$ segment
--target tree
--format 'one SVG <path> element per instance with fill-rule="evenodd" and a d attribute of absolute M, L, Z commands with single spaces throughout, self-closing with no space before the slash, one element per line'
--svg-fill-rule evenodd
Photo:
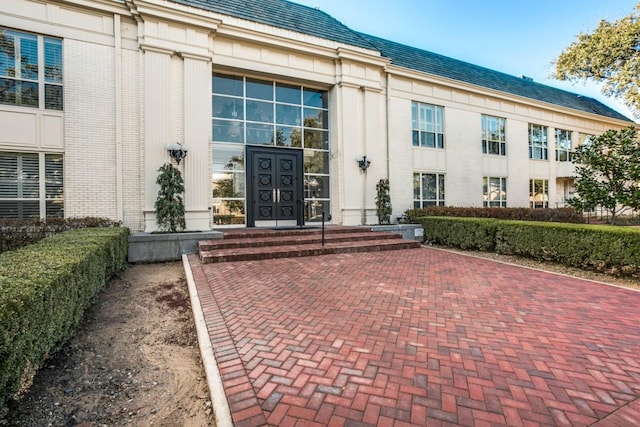
<path fill-rule="evenodd" d="M 389 191 L 390 190 L 389 179 L 383 178 L 377 183 L 376 188 L 377 192 L 376 201 L 376 210 L 379 224 L 390 224 L 390 219 L 392 211 L 391 201 Z"/>
<path fill-rule="evenodd" d="M 603 83 L 602 91 L 605 95 L 622 98 L 624 102 L 632 111 L 636 117 L 640 117 L 640 89 L 639 85 L 640 65 L 640 4 L 638 4 L 630 14 L 618 20 L 611 22 L 602 19 L 597 28 L 591 33 L 579 33 L 577 40 L 562 52 L 555 63 L 555 77 L 560 80 L 574 81 L 591 79 L 596 82 Z"/>
<path fill-rule="evenodd" d="M 616 215 L 629 208 L 636 210 L 640 208 L 640 141 L 635 127 L 631 126 L 620 131 L 610 130 L 586 143 L 578 147 L 574 154 L 573 162 L 576 166 L 576 172 L 577 176 L 574 185 L 577 196 L 569 201 L 570 205 L 578 209 L 588 210 L 601 206 L 611 214 L 611 223 L 615 223 Z"/>
<path fill-rule="evenodd" d="M 185 227 L 185 211 L 183 199 L 184 187 L 184 183 L 180 171 L 169 163 L 166 163 L 158 169 L 159 174 L 155 182 L 160 186 L 155 204 L 156 216 L 156 221 L 160 229 L 164 231 L 169 231 L 173 233 L 183 230 Z"/>

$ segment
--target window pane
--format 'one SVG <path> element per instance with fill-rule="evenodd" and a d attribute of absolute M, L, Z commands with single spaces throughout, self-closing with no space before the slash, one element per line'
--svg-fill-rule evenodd
<path fill-rule="evenodd" d="M 273 101 L 273 83 L 266 81 L 251 79 L 247 79 L 246 88 L 247 92 L 246 94 L 247 98 L 253 98 L 266 100 Z"/>
<path fill-rule="evenodd" d="M 327 150 L 329 145 L 328 136 L 328 131 L 318 130 L 304 129 L 304 147 L 307 148 L 319 149 L 323 149 Z"/>
<path fill-rule="evenodd" d="M 45 212 L 46 217 L 56 217 L 60 218 L 64 217 L 64 205 L 63 201 L 59 200 L 47 200 L 46 203 L 46 214 Z"/>
<path fill-rule="evenodd" d="M 327 200 L 306 200 L 304 210 L 304 217 L 306 222 L 322 222 L 322 213 L 325 212 L 325 218 L 330 212 L 330 202 Z"/>
<path fill-rule="evenodd" d="M 44 38 L 45 73 L 45 81 L 51 83 L 62 83 L 62 41 L 58 39 Z"/>
<path fill-rule="evenodd" d="M 421 192 L 421 177 L 419 173 L 414 173 L 413 176 L 413 196 L 414 200 L 420 200 Z"/>
<path fill-rule="evenodd" d="M 297 127 L 283 126 L 278 126 L 276 129 L 276 138 L 275 143 L 277 146 L 296 147 L 302 147 L 301 128 Z"/>
<path fill-rule="evenodd" d="M 435 134 L 431 132 L 422 132 L 421 135 L 421 142 L 422 146 L 427 147 L 435 148 Z"/>
<path fill-rule="evenodd" d="M 20 90 L 19 88 L 20 100 L 16 104 L 26 106 L 33 107 L 39 107 L 38 99 L 39 101 L 38 84 L 39 83 L 23 81 L 19 83 Z"/>
<path fill-rule="evenodd" d="M 212 83 L 213 93 L 239 96 L 243 96 L 243 81 L 242 77 L 230 76 L 214 74 L 212 79 Z"/>
<path fill-rule="evenodd" d="M 37 154 L 23 154 L 18 156 L 18 198 L 39 198 L 39 160 Z"/>
<path fill-rule="evenodd" d="M 321 108 L 328 109 L 327 92 L 319 90 L 309 89 L 305 88 L 303 92 L 303 104 L 306 106 Z"/>
<path fill-rule="evenodd" d="M 301 105 L 301 87 L 297 86 L 287 85 L 276 83 L 276 101 L 281 102 Z"/>
<path fill-rule="evenodd" d="M 304 161 L 305 173 L 309 173 L 314 174 L 314 173 L 327 174 L 329 173 L 329 163 L 328 152 L 320 151 L 314 151 L 304 150 Z"/>
<path fill-rule="evenodd" d="M 276 104 L 276 123 L 279 124 L 301 126 L 301 107 L 297 106 L 286 105 L 280 104 Z"/>
<path fill-rule="evenodd" d="M 14 35 L 6 31 L 0 30 L 0 76 L 14 77 L 16 76 L 15 51 L 15 39 Z"/>
<path fill-rule="evenodd" d="M 245 189 L 244 180 L 245 174 L 233 172 L 222 173 L 218 172 L 213 175 L 212 186 L 212 196 L 215 198 L 240 198 L 244 197 L 244 187 Z"/>
<path fill-rule="evenodd" d="M 46 154 L 45 157 L 45 194 L 48 199 L 54 198 L 58 199 L 63 197 L 63 159 L 62 155 Z"/>
<path fill-rule="evenodd" d="M 214 96 L 212 99 L 212 107 L 213 117 L 244 120 L 244 115 L 243 98 L 234 98 L 223 96 Z"/>
<path fill-rule="evenodd" d="M 213 120 L 213 142 L 229 142 L 242 143 L 244 136 L 244 126 L 243 122 L 222 120 Z"/>
<path fill-rule="evenodd" d="M 45 108 L 55 110 L 63 110 L 63 87 L 59 85 L 45 84 Z"/>
<path fill-rule="evenodd" d="M 304 108 L 304 118 L 303 125 L 306 127 L 319 128 L 324 129 L 328 129 L 328 112 L 321 110 L 308 108 Z"/>
<path fill-rule="evenodd" d="M 414 130 L 412 133 L 412 142 L 413 146 L 419 146 L 419 138 L 420 134 L 418 130 Z"/>
<path fill-rule="evenodd" d="M 39 218 L 40 215 L 39 210 L 39 201 L 0 201 L 0 218 L 15 219 L 22 219 Z"/>
<path fill-rule="evenodd" d="M 442 201 L 444 201 L 445 197 L 445 184 L 444 175 L 440 175 L 438 176 L 439 180 L 438 179 L 439 190 L 438 199 Z"/>
<path fill-rule="evenodd" d="M 418 120 L 418 105 L 416 102 L 412 102 L 411 110 L 412 112 L 412 129 L 415 130 L 419 130 Z"/>
<path fill-rule="evenodd" d="M 245 148 L 231 145 L 213 145 L 213 160 L 212 167 L 214 171 L 244 171 L 244 149 Z"/>
<path fill-rule="evenodd" d="M 259 124 L 247 123 L 246 138 L 246 144 L 272 145 L 275 143 L 274 134 L 274 129 L 273 125 L 267 125 Z"/>
<path fill-rule="evenodd" d="M 254 121 L 268 123 L 273 123 L 273 103 L 268 102 L 254 101 L 246 100 L 246 119 L 250 121 Z"/>
<path fill-rule="evenodd" d="M 18 159 L 17 155 L 0 153 L 0 198 L 18 198 Z"/>
<path fill-rule="evenodd" d="M 304 181 L 305 189 L 305 199 L 320 198 L 329 198 L 329 177 L 325 176 L 313 175 L 305 175 Z"/>
<path fill-rule="evenodd" d="M 19 38 L 20 48 L 20 53 L 21 79 L 38 80 L 38 59 L 37 36 L 33 35 L 22 34 Z"/>

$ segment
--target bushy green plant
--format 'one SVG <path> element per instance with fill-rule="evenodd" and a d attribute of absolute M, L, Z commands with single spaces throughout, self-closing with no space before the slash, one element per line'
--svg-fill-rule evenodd
<path fill-rule="evenodd" d="M 575 224 L 501 220 L 481 218 L 424 217 L 416 220 L 423 225 L 425 241 L 463 249 L 474 249 L 527 257 L 542 261 L 552 261 L 568 266 L 587 269 L 619 275 L 636 276 L 640 275 L 640 230 L 631 228 L 622 228 L 610 226 L 598 226 Z"/>
<path fill-rule="evenodd" d="M 67 218 L 49 217 L 43 220 L 39 219 L 27 219 L 23 220 L 11 219 L 0 219 L 0 253 L 11 250 L 34 243 L 48 236 L 65 231 L 81 228 L 102 227 L 116 227 L 121 226 L 120 222 L 112 220 L 108 218 L 94 217 L 75 217 Z"/>
<path fill-rule="evenodd" d="M 390 224 L 390 219 L 392 211 L 391 201 L 389 192 L 390 188 L 389 180 L 387 178 L 383 178 L 377 183 L 376 188 L 377 193 L 376 200 L 376 210 L 379 224 Z"/>
<path fill-rule="evenodd" d="M 538 221 L 576 223 L 585 223 L 584 218 L 581 212 L 571 208 L 543 209 L 521 208 L 491 208 L 469 207 L 452 207 L 431 206 L 423 208 L 405 210 L 404 218 L 404 222 L 409 223 L 415 222 L 417 218 L 428 216 L 464 217 L 506 219 L 511 220 Z"/>
<path fill-rule="evenodd" d="M 26 390 L 37 370 L 52 352 L 59 348 L 75 331 L 85 310 L 109 277 L 124 268 L 126 262 L 128 228 L 90 228 L 74 230 L 48 237 L 35 244 L 0 254 L 0 413 L 9 401 L 16 399 Z"/>
<path fill-rule="evenodd" d="M 184 230 L 185 226 L 185 211 L 183 199 L 184 187 L 183 179 L 180 171 L 169 163 L 166 163 L 158 169 L 159 174 L 155 182 L 160 186 L 155 204 L 156 216 L 157 223 L 161 231 L 168 231 L 173 233 Z"/>

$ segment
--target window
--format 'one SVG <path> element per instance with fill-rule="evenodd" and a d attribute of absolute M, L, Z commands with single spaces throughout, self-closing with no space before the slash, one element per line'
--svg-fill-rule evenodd
<path fill-rule="evenodd" d="M 330 212 L 329 173 L 329 116 L 327 91 L 278 82 L 214 73 L 212 79 L 212 109 L 213 173 L 212 184 L 214 200 L 214 222 L 221 224 L 244 223 L 244 216 L 246 199 L 245 184 L 244 145 L 260 145 L 303 149 L 304 168 L 305 221 L 320 221 L 322 211 Z"/>
<path fill-rule="evenodd" d="M 416 102 L 412 102 L 412 123 L 413 145 L 417 147 L 444 148 L 443 121 L 443 107 L 420 103 Z"/>
<path fill-rule="evenodd" d="M 501 155 L 505 157 L 506 153 L 505 118 L 483 115 L 481 116 L 482 126 L 482 150 L 484 154 Z"/>
<path fill-rule="evenodd" d="M 529 158 L 539 160 L 548 160 L 548 153 L 547 130 L 546 126 L 537 125 L 533 124 L 529 124 Z"/>
<path fill-rule="evenodd" d="M 507 207 L 507 196 L 506 177 L 483 177 L 483 207 Z"/>
<path fill-rule="evenodd" d="M 60 217 L 64 217 L 63 176 L 63 157 L 59 154 L 16 153 L 0 152 L 0 218 L 17 219 Z"/>
<path fill-rule="evenodd" d="M 567 162 L 571 160 L 572 142 L 572 132 L 570 131 L 559 129 L 555 129 L 556 161 L 563 162 Z"/>
<path fill-rule="evenodd" d="M 421 173 L 413 173 L 414 201 L 414 208 L 422 208 L 428 206 L 445 206 L 445 181 L 444 174 L 428 173 Z"/>
<path fill-rule="evenodd" d="M 62 61 L 62 40 L 43 36 L 0 28 L 0 104 L 59 110 L 63 110 Z"/>
<path fill-rule="evenodd" d="M 538 179 L 531 179 L 530 182 L 530 208 L 548 208 L 548 180 Z"/>

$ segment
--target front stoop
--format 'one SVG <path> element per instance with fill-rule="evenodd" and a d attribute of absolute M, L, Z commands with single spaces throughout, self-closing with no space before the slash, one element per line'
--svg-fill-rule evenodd
<path fill-rule="evenodd" d="M 325 241 L 322 245 L 322 231 L 318 229 L 278 230 L 262 230 L 256 229 L 234 230 L 224 233 L 224 240 L 204 241 L 198 242 L 198 251 L 201 262 L 206 263 L 255 260 L 322 255 L 329 254 L 380 251 L 416 248 L 420 246 L 420 242 L 415 240 L 405 240 L 401 234 L 390 232 L 372 232 L 370 227 L 336 227 L 327 227 L 325 231 Z"/>

